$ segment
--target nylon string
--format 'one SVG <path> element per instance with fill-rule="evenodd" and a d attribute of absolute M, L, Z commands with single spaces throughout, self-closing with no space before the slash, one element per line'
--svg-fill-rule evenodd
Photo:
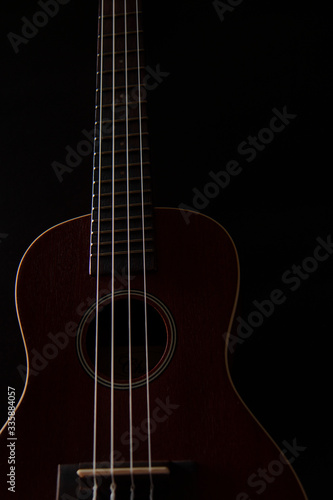
<path fill-rule="evenodd" d="M 142 120 L 141 97 L 141 80 L 140 69 L 141 65 L 140 54 L 139 18 L 139 11 L 138 0 L 136 0 L 136 18 L 137 40 L 137 57 L 138 79 L 138 91 L 139 113 L 139 130 L 140 152 L 140 165 L 141 187 L 141 213 L 142 223 L 143 267 L 144 308 L 145 334 L 145 348 L 146 392 L 146 405 L 148 429 L 147 437 L 148 436 L 147 444 L 148 446 L 148 464 L 150 480 L 150 500 L 153 500 L 153 489 L 152 464 L 151 441 L 151 427 L 150 423 L 151 419 L 150 412 L 150 398 L 149 375 L 148 335 L 147 306 L 146 266 L 145 232 L 145 217 L 144 194 L 144 187 L 143 156 L 142 133 Z"/>
<path fill-rule="evenodd" d="M 110 413 L 111 417 L 110 426 L 110 466 L 111 472 L 110 495 L 110 500 L 115 500 L 116 496 L 116 485 L 114 475 L 114 438 L 114 343 L 114 292 L 115 260 L 114 251 L 115 229 L 114 213 L 115 199 L 115 127 L 115 54 L 116 50 L 115 45 L 115 0 L 111 3 L 113 4 L 112 19 L 112 45 L 113 49 L 112 54 L 112 144 L 111 148 L 112 154 L 112 163 L 111 167 L 112 171 L 112 198 L 111 202 L 112 238 L 112 246 L 111 250 L 112 256 L 111 283 L 111 359 L 110 364 L 111 374 L 111 382 Z"/>
<path fill-rule="evenodd" d="M 129 133 L 128 94 L 128 64 L 127 41 L 128 34 L 127 29 L 127 0 L 124 0 L 124 22 L 125 44 L 124 50 L 125 54 L 125 98 L 126 120 L 126 180 L 127 212 L 127 263 L 128 285 L 127 289 L 128 293 L 128 335 L 129 357 L 129 410 L 130 456 L 131 495 L 131 500 L 134 500 L 134 492 L 135 490 L 133 464 L 133 413 L 132 390 L 132 350 L 131 299 L 131 288 L 130 284 L 131 278 L 131 265 L 130 260 L 131 256 L 130 241 L 130 197 L 129 174 Z"/>
<path fill-rule="evenodd" d="M 130 198 L 129 141 L 128 60 L 127 39 L 128 35 L 127 26 L 127 1 L 124 0 L 125 66 L 125 98 L 126 120 L 126 178 L 127 230 L 128 304 L 129 383 L 130 468 L 131 484 L 131 500 L 134 500 L 135 485 L 134 480 L 133 439 L 132 365 L 132 330 L 131 307 L 131 288 L 130 283 L 131 279 L 130 218 Z M 111 307 L 111 364 L 110 443 L 110 467 L 111 471 L 110 500 L 116 500 L 116 486 L 113 472 L 115 467 L 114 458 L 114 280 L 115 262 L 114 253 L 115 231 L 114 213 L 115 183 L 115 65 L 115 0 L 113 0 L 112 43 L 113 47 L 112 66 L 112 163 L 112 193 L 111 210 L 112 232 Z M 144 189 L 143 180 L 144 176 L 143 167 L 142 125 L 141 94 L 139 22 L 139 15 L 138 0 L 136 0 L 137 54 L 138 80 L 139 126 L 140 156 L 141 196 L 142 233 L 143 255 L 143 275 L 145 334 L 146 380 L 147 415 L 148 429 L 148 464 L 150 479 L 150 500 L 153 500 L 153 494 L 150 411 L 149 370 L 148 343 L 146 270 Z M 100 265 L 100 232 L 102 161 L 102 133 L 103 111 L 103 83 L 104 29 L 104 0 L 101 1 L 100 59 L 99 132 L 99 157 L 98 170 L 99 182 L 98 187 L 97 250 L 96 291 L 96 305 L 99 303 Z M 94 479 L 93 494 L 93 500 L 97 500 L 97 493 L 98 485 L 96 476 L 97 460 L 97 414 L 98 392 L 98 339 L 99 329 L 98 306 L 96 307 L 95 342 L 94 404 L 93 458 L 93 475 Z"/>
<path fill-rule="evenodd" d="M 101 0 L 101 22 L 100 45 L 100 62 L 99 69 L 100 75 L 99 116 L 99 156 L 98 169 L 98 204 L 97 227 L 97 242 L 96 295 L 96 311 L 95 334 L 95 359 L 94 382 L 94 413 L 93 436 L 93 476 L 94 480 L 93 491 L 93 500 L 97 500 L 98 488 L 98 484 L 96 476 L 97 444 L 97 412 L 98 390 L 98 346 L 99 324 L 98 308 L 99 300 L 100 267 L 100 235 L 101 191 L 102 167 L 102 142 L 103 98 L 103 73 L 104 33 L 104 0 Z"/>

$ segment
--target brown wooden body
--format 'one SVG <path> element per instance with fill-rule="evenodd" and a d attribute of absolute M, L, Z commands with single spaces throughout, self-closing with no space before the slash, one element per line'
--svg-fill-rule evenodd
<path fill-rule="evenodd" d="M 155 410 L 156 419 L 152 436 L 152 456 L 154 461 L 191 460 L 198 464 L 198 500 L 208 499 L 239 500 L 257 498 L 259 486 L 248 485 L 248 478 L 274 461 L 282 461 L 280 451 L 242 403 L 231 382 L 225 356 L 226 348 L 223 333 L 229 331 L 238 293 L 239 273 L 237 255 L 233 244 L 225 230 L 209 218 L 193 213 L 187 225 L 179 210 L 156 209 L 157 272 L 149 273 L 147 280 L 147 291 L 162 300 L 172 313 L 177 327 L 177 347 L 170 365 L 150 386 L 152 413 L 162 402 L 171 404 L 168 410 Z M 84 371 L 79 362 L 72 333 L 74 323 L 78 324 L 85 309 L 94 301 L 96 281 L 88 272 L 90 217 L 86 216 L 57 225 L 38 238 L 24 256 L 19 271 L 17 285 L 17 309 L 30 361 L 30 373 L 25 393 L 16 413 L 16 498 L 27 500 L 55 500 L 57 465 L 63 463 L 91 462 L 92 458 L 93 412 L 93 381 Z M 265 500 L 305 500 L 305 495 L 289 463 L 259 496 Z M 128 424 L 128 392 L 116 391 L 115 447 L 121 459 L 128 460 L 128 446 L 124 445 Z M 99 385 L 98 460 L 105 461 L 109 456 L 109 389 Z M 146 417 L 145 387 L 133 390 L 134 426 L 139 429 L 134 460 L 147 461 L 147 442 L 140 437 Z M 43 366 L 42 360 L 37 361 L 36 354 L 53 353 L 45 347 L 52 342 L 49 333 L 65 332 L 66 328 L 71 334 L 67 345 Z M 6 430 L 2 434 L 0 455 L 3 471 L 7 469 Z M 143 290 L 142 276 L 137 276 L 131 282 L 131 290 Z M 110 277 L 101 277 L 100 288 L 110 289 Z M 117 280 L 116 289 L 123 288 L 123 283 Z"/>

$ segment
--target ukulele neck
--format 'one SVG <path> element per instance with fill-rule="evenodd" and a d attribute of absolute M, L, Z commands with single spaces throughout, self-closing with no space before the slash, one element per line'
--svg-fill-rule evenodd
<path fill-rule="evenodd" d="M 153 231 L 153 220 L 147 111 L 144 62 L 141 0 L 126 0 L 120 1 L 100 0 L 97 65 L 93 180 L 90 268 L 91 275 L 111 273 L 113 269 L 119 272 L 135 273 L 154 268 L 155 257 Z"/>

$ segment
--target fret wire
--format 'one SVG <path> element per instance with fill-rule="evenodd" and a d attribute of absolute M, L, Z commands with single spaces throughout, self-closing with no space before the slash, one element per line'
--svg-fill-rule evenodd
<path fill-rule="evenodd" d="M 126 244 L 127 243 L 127 239 L 122 239 L 124 240 L 118 240 L 113 243 L 118 245 L 122 244 Z M 142 243 L 142 239 L 138 238 L 134 239 L 130 239 L 130 243 Z M 106 241 L 104 242 L 100 242 L 100 245 L 107 246 L 107 245 L 111 245 L 112 241 Z M 145 238 L 145 240 L 146 242 L 153 241 L 153 238 L 151 237 L 149 238 Z M 95 242 L 91 243 L 91 248 L 97 245 L 97 243 L 93 243 Z"/>
<path fill-rule="evenodd" d="M 122 13 L 116 13 L 114 17 L 124 17 L 125 15 L 129 16 L 133 15 L 137 15 L 136 14 L 135 10 L 134 12 Z M 112 14 L 108 15 L 103 15 L 103 17 L 104 19 L 113 18 L 113 16 Z M 142 11 L 138 11 L 139 14 L 142 14 Z M 101 20 L 101 16 L 99 16 L 98 19 Z"/>
<path fill-rule="evenodd" d="M 129 101 L 129 104 L 133 104 L 137 105 L 138 104 L 147 103 L 147 101 L 146 100 L 142 100 L 140 101 L 136 100 L 134 101 Z M 110 104 L 106 104 L 102 105 L 102 109 L 112 108 L 112 103 L 108 103 Z M 114 107 L 124 106 L 126 104 L 123 102 L 114 103 Z M 96 110 L 100 109 L 100 107 L 101 106 L 97 105 L 95 107 Z"/>
<path fill-rule="evenodd" d="M 111 179 L 103 179 L 102 178 L 101 183 L 110 183 L 111 181 Z M 128 180 L 133 181 L 137 181 L 141 179 L 141 177 L 135 177 Z M 120 178 L 118 179 L 114 179 L 115 182 L 124 182 L 124 179 Z M 151 176 L 144 176 L 143 180 L 144 179 L 151 179 Z M 95 181 L 94 179 L 93 184 L 98 184 L 98 181 Z"/>
<path fill-rule="evenodd" d="M 138 32 L 136 31 L 131 31 L 127 33 L 127 35 L 137 35 L 137 33 L 142 34 L 143 34 L 143 30 L 138 30 Z M 125 32 L 119 32 L 121 33 L 116 33 L 115 36 L 125 36 L 126 34 Z M 111 34 L 107 34 L 102 36 L 104 37 L 102 38 L 108 38 L 114 36 Z M 100 34 L 98 38 L 101 38 Z"/>
<path fill-rule="evenodd" d="M 138 84 L 140 85 L 136 84 L 129 84 L 127 88 L 130 89 L 136 88 L 143 87 L 145 88 L 145 84 L 143 83 Z M 112 91 L 112 87 L 104 87 L 102 91 L 103 92 L 108 92 Z M 126 88 L 123 86 L 117 86 L 116 85 L 115 90 L 123 90 Z M 100 89 L 98 88 L 97 87 L 96 92 L 100 92 Z"/>
<path fill-rule="evenodd" d="M 138 117 L 133 117 L 128 119 L 129 122 L 133 122 L 138 121 Z M 110 120 L 102 120 L 102 124 L 112 124 L 112 121 Z M 113 123 L 124 123 L 125 120 L 123 119 L 118 119 L 113 121 L 115 122 Z M 147 116 L 143 116 L 142 119 L 147 120 L 148 118 Z M 96 124 L 96 125 L 100 123 L 98 122 L 94 123 Z"/>
<path fill-rule="evenodd" d="M 141 189 L 139 190 L 133 190 L 129 191 L 129 194 L 139 194 L 142 192 Z M 123 192 L 114 192 L 115 197 L 116 196 L 125 195 L 126 193 L 126 191 L 121 191 Z M 112 193 L 101 193 L 101 197 L 106 196 L 111 196 Z M 150 193 L 150 189 L 145 189 L 147 190 L 143 190 L 143 193 Z M 93 194 L 93 199 L 96 198 L 98 198 L 98 194 Z"/>
<path fill-rule="evenodd" d="M 119 201 L 119 196 L 123 196 L 127 194 L 127 191 L 123 191 L 119 192 L 115 191 L 110 191 L 112 192 L 105 193 L 100 195 L 100 197 L 105 199 L 107 197 L 118 196 L 118 203 Z M 144 189 L 143 192 L 140 188 L 140 190 L 130 190 L 129 193 L 132 197 L 132 202 L 135 197 L 134 196 L 142 193 L 147 195 L 150 194 L 151 190 L 149 189 Z M 98 203 L 99 195 L 95 194 L 93 196 L 93 202 L 94 202 Z M 106 207 L 111 208 L 111 206 L 109 205 L 103 205 L 102 209 L 105 209 Z M 150 199 L 150 197 L 146 195 L 145 200 Z M 121 206 L 116 204 L 114 205 L 118 208 Z M 131 203 L 131 206 L 134 206 L 134 203 Z M 94 207 L 92 208 L 95 208 L 95 204 Z"/>
<path fill-rule="evenodd" d="M 116 251 L 115 250 L 114 255 L 128 255 L 128 252 L 126 251 Z M 100 255 L 101 259 L 103 257 L 107 257 L 112 256 L 112 254 L 111 252 L 107 252 L 105 253 L 101 253 Z M 131 254 L 142 254 L 143 252 L 143 250 L 141 249 L 139 250 L 131 250 Z M 153 253 L 154 251 L 154 249 L 149 249 L 149 248 L 144 251 L 146 252 Z M 97 257 L 97 254 L 91 253 L 92 258 L 93 257 Z"/>
<path fill-rule="evenodd" d="M 123 220 L 127 220 L 127 218 L 126 216 L 122 216 L 120 217 L 116 217 L 114 218 L 115 222 L 117 219 L 118 221 Z M 140 216 L 142 215 L 133 215 L 135 216 L 130 216 L 130 219 L 135 220 L 143 218 Z M 113 220 L 110 218 L 105 218 L 104 217 L 103 222 L 110 222 Z M 146 213 L 145 218 L 152 217 L 152 215 L 151 214 L 147 214 Z M 92 218 L 92 222 L 98 222 L 98 220 Z"/>
<path fill-rule="evenodd" d="M 117 69 L 116 68 L 115 73 L 118 73 L 128 71 L 137 71 L 138 69 L 137 67 L 130 67 L 126 70 L 123 68 Z M 111 70 L 105 70 L 104 69 L 103 74 L 109 74 L 114 72 Z M 139 69 L 145 69 L 145 67 L 141 66 Z M 100 72 L 97 72 L 97 75 L 100 75 Z M 128 89 L 128 86 L 127 87 Z"/>
<path fill-rule="evenodd" d="M 102 120 L 101 124 L 110 124 L 113 122 L 110 120 Z M 129 121 L 138 121 L 138 117 L 128 118 Z M 143 116 L 142 119 L 147 120 L 148 118 L 147 116 Z M 125 120 L 121 119 L 123 120 L 114 120 L 117 122 L 122 122 Z M 95 125 L 97 125 L 101 122 L 97 121 L 96 120 Z"/>
<path fill-rule="evenodd" d="M 138 227 L 138 228 L 131 227 L 130 230 L 130 231 L 134 232 L 138 232 L 139 230 L 142 234 L 142 227 Z M 100 233 L 102 235 L 108 234 L 112 233 L 112 230 L 101 230 Z M 127 232 L 127 228 L 125 229 L 119 228 L 121 229 L 115 229 L 114 232 L 116 233 Z M 150 230 L 153 230 L 153 227 L 151 226 L 146 226 L 145 229 L 146 231 Z"/>
<path fill-rule="evenodd" d="M 123 150 L 116 150 L 113 152 L 118 154 L 125 153 L 126 151 L 126 150 L 121 149 Z M 140 148 L 132 148 L 128 150 L 130 152 L 135 152 L 140 151 Z M 110 151 L 104 151 L 100 154 L 102 155 L 110 154 L 112 153 L 111 149 Z M 145 147 L 141 149 L 144 151 L 149 151 L 149 147 Z M 99 153 L 93 153 L 97 156 L 99 155 Z"/>
<path fill-rule="evenodd" d="M 119 164 L 112 167 L 117 168 L 122 168 L 126 167 L 126 164 Z M 142 164 L 137 162 L 135 163 L 131 163 L 130 166 L 139 166 Z M 107 166 L 102 166 L 102 168 L 110 168 L 111 165 L 105 165 Z M 148 162 L 143 162 L 143 165 L 150 165 L 150 163 Z M 95 165 L 94 170 L 98 169 L 97 165 L 96 167 Z"/>
<path fill-rule="evenodd" d="M 105 162 L 108 164 L 102 165 L 101 164 L 101 168 L 104 172 L 106 169 L 110 169 L 112 167 L 111 163 Z M 120 164 L 117 164 L 113 165 L 113 168 L 118 169 L 118 170 L 126 167 L 126 164 L 122 164 L 124 163 Z M 131 162 L 130 165 L 130 167 L 136 167 L 140 166 L 140 163 L 136 162 Z M 149 162 L 143 162 L 143 166 L 144 164 L 147 168 L 150 164 Z M 99 167 L 95 167 L 95 171 L 97 168 Z"/>
<path fill-rule="evenodd" d="M 135 49 L 128 49 L 127 52 L 127 54 L 134 53 L 136 54 L 138 51 Z M 125 51 L 121 50 L 123 51 L 115 51 L 114 55 L 124 55 L 125 53 Z M 103 56 L 103 57 L 107 56 L 111 56 L 114 54 L 111 52 L 105 52 Z M 144 49 L 139 49 L 139 52 L 144 52 Z M 98 52 L 97 57 L 100 57 L 100 55 Z"/>
<path fill-rule="evenodd" d="M 126 208 L 129 206 L 130 208 L 137 207 L 141 207 L 141 203 L 131 203 L 127 204 L 127 203 L 125 204 L 117 205 L 114 207 L 118 209 L 122 208 Z M 110 210 L 111 206 L 107 206 L 103 207 L 101 205 L 100 210 Z M 144 205 L 149 206 L 151 205 L 151 202 L 145 202 Z M 97 207 L 93 207 L 93 211 L 97 210 Z"/>
<path fill-rule="evenodd" d="M 137 182 L 141 180 L 141 177 L 135 176 L 137 177 L 132 177 L 129 179 L 131 183 L 132 182 Z M 120 177 L 113 180 L 116 182 L 125 182 L 124 178 Z M 145 175 L 143 179 L 146 180 L 151 180 L 151 175 L 149 174 L 150 175 Z M 111 179 L 101 179 L 101 182 L 111 182 Z M 97 179 L 93 181 L 93 184 L 98 184 L 99 179 Z"/>
<path fill-rule="evenodd" d="M 140 136 L 140 133 L 138 132 L 136 133 L 134 133 L 128 134 L 128 137 Z M 125 138 L 126 136 L 125 134 L 115 135 L 115 139 L 121 138 Z M 110 139 L 113 137 L 111 136 L 104 136 L 103 135 L 102 140 Z M 144 131 L 146 132 L 142 132 L 143 135 L 149 135 L 148 131 Z M 99 137 L 95 137 L 94 140 L 97 141 L 99 140 Z"/>
<path fill-rule="evenodd" d="M 103 199 L 104 207 L 100 206 L 101 227 L 100 234 L 111 235 L 112 231 L 107 226 L 111 221 L 117 221 L 118 228 L 113 228 L 114 232 L 125 236 L 127 230 L 136 238 L 131 240 L 131 244 L 142 242 L 141 234 L 151 247 L 153 237 L 146 238 L 146 231 L 153 231 L 151 203 L 146 201 L 151 192 L 150 161 L 124 162 L 125 158 L 119 156 L 126 154 L 128 160 L 142 160 L 138 155 L 144 153 L 147 160 L 149 151 L 146 109 L 147 99 L 132 100 L 131 93 L 135 88 L 135 95 L 140 94 L 144 97 L 145 86 L 142 80 L 145 68 L 144 63 L 142 43 L 142 19 L 138 19 L 142 12 L 136 1 L 136 6 L 128 1 L 129 12 L 121 12 L 116 3 L 117 13 L 109 14 L 115 8 L 115 4 L 108 6 L 105 14 L 99 16 L 99 21 L 105 20 L 105 30 L 98 34 L 98 47 L 97 54 L 99 65 L 104 60 L 104 68 L 99 67 L 97 73 L 96 106 L 95 110 L 96 114 L 95 126 L 99 133 L 94 139 L 94 169 L 92 204 L 92 234 L 96 239 L 96 217 L 97 203 Z M 114 206 L 120 216 L 128 206 L 134 214 L 120 217 L 110 217 L 110 210 Z M 140 194 L 144 197 L 141 203 L 134 203 L 118 204 L 126 194 L 137 201 Z M 128 182 L 131 187 L 125 190 L 126 177 L 122 176 L 121 170 L 128 167 Z M 120 67 L 122 56 L 128 56 L 129 67 Z M 127 113 L 127 120 L 117 110 L 126 105 Z M 116 102 L 117 98 L 122 99 L 121 93 L 126 91 L 126 102 Z M 143 202 L 148 213 L 137 214 Z M 121 229 L 128 217 L 132 225 L 126 229 Z M 141 115 L 131 110 L 134 105 L 144 111 Z M 98 97 L 103 94 L 104 103 L 98 104 Z M 100 175 L 96 166 L 98 162 L 102 162 Z M 139 170 L 141 165 L 145 168 L 141 176 Z M 98 195 L 96 186 L 103 186 Z M 124 77 L 125 71 L 128 78 L 125 86 Z M 115 175 L 107 174 L 111 167 Z M 127 142 L 127 148 L 123 147 L 122 140 Z M 111 69 L 111 58 L 116 65 Z M 127 121 L 127 134 L 123 132 Z M 100 49 L 105 39 L 104 51 Z M 107 242 L 101 242 L 104 250 Z M 106 118 L 100 115 L 105 110 Z M 116 159 L 122 163 L 114 165 Z M 125 27 L 121 22 L 125 18 Z M 134 57 L 137 53 L 137 65 Z M 112 145 L 107 143 L 106 141 L 113 141 Z M 113 155 L 112 167 L 110 160 Z M 111 29 L 113 25 L 114 31 L 113 35 Z M 104 129 L 108 135 L 103 135 Z M 150 260 L 150 270 L 153 260 Z M 124 237 L 120 242 L 125 243 Z M 101 80 L 105 74 L 104 82 Z M 127 250 L 121 254 L 126 255 Z M 133 73 L 138 72 L 138 77 Z M 103 219 L 103 214 L 108 217 Z M 147 224 L 141 224 L 145 220 Z M 141 190 L 139 185 L 141 180 Z M 110 206 L 110 196 L 112 201 Z"/>

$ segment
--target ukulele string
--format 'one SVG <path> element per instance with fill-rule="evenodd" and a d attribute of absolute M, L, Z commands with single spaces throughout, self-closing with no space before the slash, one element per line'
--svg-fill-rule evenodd
<path fill-rule="evenodd" d="M 134 482 L 133 453 L 133 412 L 132 389 L 132 350 L 131 299 L 131 288 L 130 284 L 131 278 L 131 259 L 130 236 L 130 197 L 129 174 L 129 114 L 128 91 L 128 42 L 127 19 L 127 0 L 124 0 L 124 40 L 125 44 L 124 48 L 125 62 L 125 99 L 126 121 L 126 187 L 127 223 L 127 244 L 128 292 L 128 332 L 129 374 L 129 413 L 130 457 L 131 495 L 131 500 L 134 500 L 134 494 L 135 486 Z"/>
<path fill-rule="evenodd" d="M 141 63 L 140 57 L 139 10 L 138 0 L 136 0 L 136 28 L 137 38 L 136 43 L 137 47 L 138 89 L 138 109 L 139 119 L 140 163 L 141 200 L 142 235 L 143 267 L 143 280 L 144 302 L 144 313 L 145 335 L 145 354 L 146 398 L 147 423 L 148 431 L 147 435 L 148 457 L 148 464 L 150 483 L 150 500 L 153 500 L 153 489 L 152 464 L 151 441 L 151 427 L 150 423 L 151 419 L 150 410 L 150 396 L 149 373 L 148 335 L 147 306 L 146 264 L 145 231 L 145 216 L 144 193 L 143 151 L 142 136 L 142 112 L 141 105 L 142 101 L 141 92 L 141 77 L 140 73 Z"/>
<path fill-rule="evenodd" d="M 101 1 L 100 41 L 99 60 L 99 92 L 99 115 L 98 168 L 98 198 L 97 231 L 97 248 L 96 271 L 96 304 L 95 327 L 95 352 L 94 383 L 94 406 L 93 429 L 93 500 L 97 500 L 98 488 L 98 484 L 96 476 L 97 456 L 97 413 L 98 391 L 98 349 L 99 327 L 99 317 L 98 313 L 100 280 L 100 233 L 101 211 L 101 191 L 102 169 L 101 152 L 102 154 L 102 121 L 103 117 L 102 112 L 103 96 L 102 98 L 103 80 L 103 64 L 104 10 L 104 0 Z"/>
<path fill-rule="evenodd" d="M 111 266 L 111 331 L 110 374 L 111 381 L 110 390 L 110 413 L 111 417 L 110 424 L 110 468 L 111 472 L 110 493 L 110 500 L 115 500 L 116 496 L 116 486 L 114 474 L 114 469 L 115 465 L 114 460 L 114 379 L 114 347 L 115 343 L 114 338 L 114 287 L 115 265 L 115 257 L 114 253 L 115 241 L 115 160 L 115 79 L 115 57 L 116 52 L 115 41 L 115 0 L 113 0 L 112 5 L 112 88 L 112 144 L 111 148 L 112 154 L 112 162 L 111 167 L 112 185 L 111 190 L 112 194 L 111 199 L 111 218 L 112 222 L 111 233 L 112 233 L 111 246 L 112 261 Z"/>

